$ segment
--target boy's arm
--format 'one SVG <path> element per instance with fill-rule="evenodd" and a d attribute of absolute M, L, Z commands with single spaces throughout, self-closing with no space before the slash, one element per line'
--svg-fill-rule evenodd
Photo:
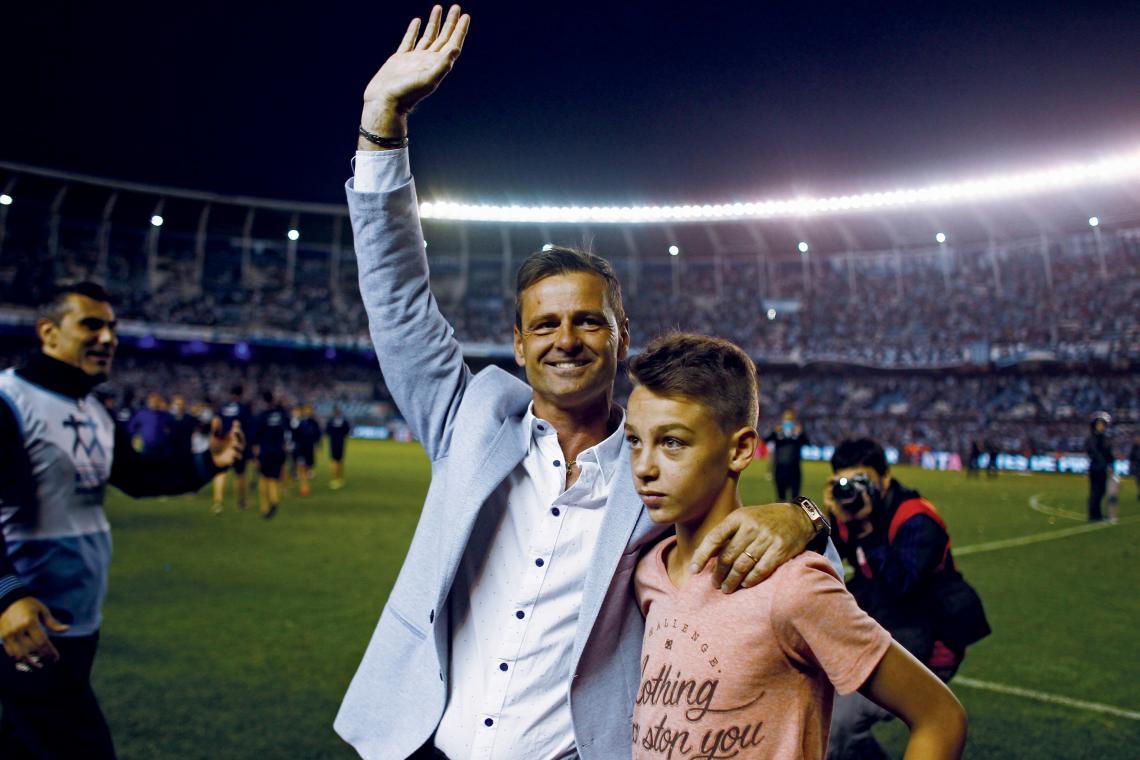
<path fill-rule="evenodd" d="M 892 642 L 886 653 L 865 684 L 859 690 L 861 694 L 897 716 L 910 728 L 910 736 L 904 760 L 947 760 L 960 758 L 964 749 L 967 731 L 967 719 L 964 709 L 946 685 L 896 642 Z"/>

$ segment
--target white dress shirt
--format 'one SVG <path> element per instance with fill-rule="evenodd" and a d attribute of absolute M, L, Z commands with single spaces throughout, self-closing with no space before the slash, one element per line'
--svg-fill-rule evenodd
<path fill-rule="evenodd" d="M 435 737 L 435 745 L 452 758 L 540 760 L 573 756 L 575 744 L 569 704 L 570 660 L 583 588 L 622 447 L 622 423 L 607 439 L 577 456 L 578 479 L 567 489 L 565 460 L 555 429 L 528 409 L 523 425 L 532 431 L 527 455 L 484 505 L 464 554 L 449 599 L 451 614 L 451 662 L 448 704 Z"/>
<path fill-rule="evenodd" d="M 569 703 L 570 660 L 583 588 L 604 514 L 604 509 L 621 457 L 624 416 L 610 437 L 577 455 L 578 478 L 568 490 L 566 460 L 553 425 L 534 416 L 532 404 L 523 421 L 531 433 L 527 455 L 481 508 L 450 593 L 451 646 L 448 703 L 434 739 L 435 746 L 455 760 L 550 760 L 577 756 Z M 407 149 L 357 152 L 353 188 L 363 193 L 395 188 L 411 179 Z"/>

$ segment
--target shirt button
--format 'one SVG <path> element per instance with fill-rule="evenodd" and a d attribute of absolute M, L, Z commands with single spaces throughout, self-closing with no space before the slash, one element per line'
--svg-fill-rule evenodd
<path fill-rule="evenodd" d="M 540 425 L 536 426 L 539 431 L 545 431 L 545 426 L 540 424 Z"/>
<path fill-rule="evenodd" d="M 551 510 L 551 514 L 554 516 L 558 516 L 560 515 L 560 511 L 558 507 L 553 507 Z"/>
<path fill-rule="evenodd" d="M 508 664 L 506 663 L 502 663 L 499 665 L 499 669 L 505 673 L 508 669 Z"/>
<path fill-rule="evenodd" d="M 524 619 L 525 615 L 524 611 L 520 610 L 515 612 L 516 618 L 521 619 L 519 620 Z"/>
<path fill-rule="evenodd" d="M 486 718 L 484 721 L 484 725 L 488 727 L 490 727 L 494 725 L 494 721 L 490 718 Z"/>
<path fill-rule="evenodd" d="M 429 623 L 433 623 L 434 621 L 434 610 L 429 611 Z"/>
<path fill-rule="evenodd" d="M 561 465 L 561 461 L 559 460 L 554 460 L 553 462 L 553 466 L 558 467 L 562 466 Z"/>
<path fill-rule="evenodd" d="M 541 558 L 537 558 L 535 561 L 536 566 L 541 567 L 545 564 L 544 560 Z"/>

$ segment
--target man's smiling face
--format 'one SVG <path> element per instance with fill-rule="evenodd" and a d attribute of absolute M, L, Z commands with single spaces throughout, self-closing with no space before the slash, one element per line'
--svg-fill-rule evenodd
<path fill-rule="evenodd" d="M 619 325 L 612 305 L 608 301 L 605 281 L 598 275 L 588 272 L 572 272 L 542 278 L 522 292 L 520 300 L 521 324 L 514 332 L 514 351 L 517 364 L 525 368 L 528 381 L 534 390 L 535 400 L 565 410 L 580 408 L 611 394 L 618 364 L 628 351 L 629 337 L 627 322 Z"/>

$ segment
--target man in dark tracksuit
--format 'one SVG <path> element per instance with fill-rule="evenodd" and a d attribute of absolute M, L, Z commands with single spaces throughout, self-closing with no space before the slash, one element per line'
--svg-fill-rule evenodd
<path fill-rule="evenodd" d="M 99 760 L 115 757 L 110 734 L 90 685 L 90 673 L 97 646 L 111 553 L 110 529 L 102 507 L 108 482 L 134 497 L 193 492 L 240 455 L 243 438 L 239 428 L 226 437 L 213 436 L 210 451 L 199 455 L 154 457 L 134 452 L 127 432 L 116 424 L 91 390 L 108 376 L 117 342 L 115 317 L 104 289 L 90 282 L 64 288 L 42 308 L 35 327 L 42 346 L 22 368 L 0 371 L 0 634 L 6 657 L 0 657 L 0 757 L 70 760 L 76 758 Z"/>
<path fill-rule="evenodd" d="M 1089 456 L 1089 465 L 1088 474 L 1089 482 L 1088 521 L 1099 521 L 1103 519 L 1101 504 L 1106 493 L 1108 474 L 1114 460 L 1114 455 L 1107 437 L 1107 429 L 1112 420 L 1107 413 L 1099 412 L 1090 421 L 1090 434 L 1086 440 L 1086 451 Z"/>
<path fill-rule="evenodd" d="M 800 491 L 802 482 L 801 459 L 801 449 L 810 442 L 797 421 L 793 410 L 786 410 L 780 425 L 763 439 L 774 446 L 773 459 L 773 469 L 778 501 L 788 501 L 801 495 Z"/>
<path fill-rule="evenodd" d="M 271 519 L 277 512 L 281 501 L 280 484 L 286 459 L 286 448 L 290 431 L 288 414 L 270 391 L 264 391 L 263 398 L 266 408 L 254 417 L 251 439 L 252 447 L 258 460 L 259 470 L 259 479 L 258 484 L 261 517 Z"/>

